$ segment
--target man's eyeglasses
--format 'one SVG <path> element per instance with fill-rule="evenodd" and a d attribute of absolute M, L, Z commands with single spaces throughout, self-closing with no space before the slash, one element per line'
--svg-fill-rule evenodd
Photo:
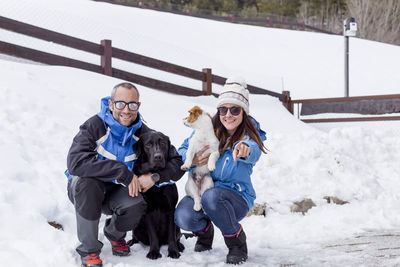
<path fill-rule="evenodd" d="M 127 104 L 129 109 L 129 110 L 134 111 L 138 110 L 140 103 L 141 102 L 131 102 L 127 103 L 123 101 L 113 101 L 113 103 L 116 109 L 121 110 L 123 110 Z"/>
<path fill-rule="evenodd" d="M 230 108 L 223 106 L 219 107 L 217 109 L 219 113 L 219 115 L 224 116 L 227 114 L 227 113 L 229 109 L 230 113 L 234 116 L 238 116 L 239 115 L 241 111 L 241 107 L 234 106 L 232 107 L 228 107 Z"/>

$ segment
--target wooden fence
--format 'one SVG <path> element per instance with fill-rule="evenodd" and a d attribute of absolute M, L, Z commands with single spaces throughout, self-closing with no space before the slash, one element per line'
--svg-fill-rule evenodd
<path fill-rule="evenodd" d="M 300 104 L 321 103 L 327 103 L 348 102 L 359 101 L 382 100 L 389 100 L 393 99 L 400 100 L 400 94 L 394 94 L 390 95 L 383 95 L 361 96 L 349 97 L 331 98 L 309 99 L 303 99 L 293 100 L 289 99 L 288 110 L 294 115 L 294 105 L 297 104 L 297 113 L 298 119 L 300 112 Z M 381 121 L 396 120 L 400 120 L 400 116 L 380 116 L 378 117 L 364 116 L 362 117 L 333 118 L 311 119 L 301 119 L 302 122 L 309 123 L 336 122 L 344 122 L 367 121 Z"/>
<path fill-rule="evenodd" d="M 201 71 L 195 70 L 145 56 L 117 48 L 112 46 L 111 40 L 103 40 L 98 44 L 24 23 L 0 16 L 0 28 L 10 31 L 47 41 L 94 54 L 100 56 L 100 64 L 98 65 L 45 52 L 9 43 L 0 40 L 0 53 L 30 60 L 50 65 L 56 65 L 72 67 L 107 75 L 117 78 L 132 82 L 139 85 L 176 94 L 189 96 L 212 95 L 217 96 L 217 94 L 212 92 L 212 84 L 224 85 L 226 78 L 212 73 L 211 69 L 205 68 Z M 198 90 L 121 70 L 112 67 L 112 58 L 114 58 L 186 77 L 197 80 L 201 82 L 201 90 Z M 376 100 L 383 99 L 400 99 L 400 95 L 361 96 L 357 97 L 330 98 L 318 99 L 307 99 L 291 100 L 290 91 L 285 91 L 278 93 L 250 85 L 248 85 L 249 92 L 253 94 L 265 94 L 273 97 L 277 97 L 288 110 L 293 114 L 295 104 L 318 103 L 328 103 L 344 101 Z M 379 117 L 339 118 L 319 119 L 302 119 L 302 121 L 307 123 L 328 122 L 362 121 L 383 120 L 400 120 L 400 116 L 381 116 Z"/>
<path fill-rule="evenodd" d="M 0 53 L 30 60 L 50 65 L 56 65 L 72 67 L 103 74 L 135 83 L 147 87 L 172 93 L 189 96 L 212 95 L 217 96 L 217 94 L 212 92 L 212 83 L 224 85 L 226 78 L 212 73 L 211 69 L 205 68 L 200 71 L 159 60 L 114 47 L 112 47 L 111 40 L 103 40 L 98 44 L 63 34 L 0 16 L 0 28 L 10 31 L 47 41 L 72 48 L 95 54 L 100 56 L 100 65 L 93 64 L 37 50 L 5 42 L 0 40 Z M 144 76 L 111 67 L 112 58 L 116 58 L 125 61 L 137 64 L 201 81 L 201 90 L 194 89 Z M 264 94 L 279 98 L 287 107 L 291 96 L 287 90 L 281 94 L 254 86 L 248 85 L 249 92 L 253 94 Z"/>

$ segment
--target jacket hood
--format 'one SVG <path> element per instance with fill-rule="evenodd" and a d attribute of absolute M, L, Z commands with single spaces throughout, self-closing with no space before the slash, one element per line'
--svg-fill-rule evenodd
<path fill-rule="evenodd" d="M 112 134 L 116 137 L 120 139 L 122 138 L 121 142 L 125 143 L 126 139 L 132 137 L 132 136 L 142 125 L 142 118 L 139 112 L 138 115 L 139 119 L 136 123 L 129 127 L 121 125 L 119 122 L 114 119 L 109 108 L 109 106 L 108 101 L 112 98 L 109 96 L 101 99 L 101 106 L 100 111 L 97 115 L 110 127 L 111 131 Z"/>
<path fill-rule="evenodd" d="M 258 133 L 260 137 L 261 141 L 265 141 L 267 139 L 266 136 L 266 132 L 262 130 L 258 121 L 256 120 L 251 116 L 249 116 L 253 124 L 256 128 L 258 131 Z"/>

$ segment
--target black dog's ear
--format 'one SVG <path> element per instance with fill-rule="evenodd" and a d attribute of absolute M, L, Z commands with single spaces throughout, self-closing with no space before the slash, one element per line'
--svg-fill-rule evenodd
<path fill-rule="evenodd" d="M 142 154 L 143 150 L 142 152 L 143 147 L 142 143 L 143 143 L 141 139 L 139 139 L 133 146 L 133 150 L 136 155 L 136 158 L 139 159 L 141 154 Z"/>
<path fill-rule="evenodd" d="M 165 142 L 167 142 L 167 149 L 163 152 L 165 152 L 166 159 L 168 159 L 169 152 L 171 145 L 170 138 L 166 135 L 160 132 L 159 133 L 160 135 Z"/>
<path fill-rule="evenodd" d="M 133 146 L 133 151 L 135 152 L 136 158 L 136 162 L 135 162 L 133 170 L 134 174 L 138 175 L 139 173 L 139 168 L 141 164 L 141 156 L 143 153 L 143 143 L 142 139 L 139 139 Z"/>
<path fill-rule="evenodd" d="M 169 137 L 167 136 L 166 135 L 167 144 L 167 148 L 168 148 L 166 152 L 168 154 L 166 155 L 168 159 L 169 151 L 171 146 L 171 142 Z"/>

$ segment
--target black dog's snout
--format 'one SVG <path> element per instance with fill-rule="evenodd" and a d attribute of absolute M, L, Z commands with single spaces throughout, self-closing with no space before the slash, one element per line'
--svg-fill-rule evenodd
<path fill-rule="evenodd" d="M 154 159 L 157 161 L 163 160 L 162 159 L 162 154 L 161 153 L 157 153 L 154 155 Z"/>

